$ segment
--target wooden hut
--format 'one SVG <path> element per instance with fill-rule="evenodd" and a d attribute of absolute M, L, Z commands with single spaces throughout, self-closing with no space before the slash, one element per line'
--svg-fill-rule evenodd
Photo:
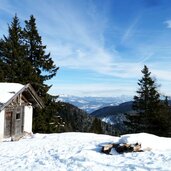
<path fill-rule="evenodd" d="M 6 138 L 16 139 L 23 136 L 25 132 L 26 133 L 32 133 L 32 125 L 33 111 L 33 107 L 38 107 L 43 108 L 44 106 L 42 101 L 38 96 L 30 84 L 24 85 L 17 83 L 0 83 L 0 139 L 1 141 Z"/>

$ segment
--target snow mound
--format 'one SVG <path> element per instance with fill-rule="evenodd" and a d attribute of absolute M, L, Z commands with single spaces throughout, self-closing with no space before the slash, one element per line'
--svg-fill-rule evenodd
<path fill-rule="evenodd" d="M 0 143 L 0 170 L 3 171 L 9 170 L 22 171 L 28 170 L 26 171 L 53 171 L 51 170 L 60 171 L 122 171 L 120 170 L 128 171 L 132 170 L 136 171 L 147 170 L 170 170 L 171 166 L 171 138 L 163 138 L 148 134 L 143 133 L 137 134 L 130 134 L 124 135 L 120 137 L 116 137 L 105 135 L 100 135 L 89 133 L 62 133 L 60 134 L 34 134 L 33 136 L 14 142 L 4 142 Z M 132 143 L 137 142 L 141 143 L 145 147 L 151 147 L 153 150 L 139 153 L 128 153 L 118 154 L 114 149 L 112 155 L 108 155 L 101 153 L 102 146 L 108 143 L 119 143 L 117 142 L 126 143 Z"/>
<path fill-rule="evenodd" d="M 145 149 L 149 148 L 153 150 L 164 150 L 171 149 L 171 145 L 170 147 L 171 142 L 171 138 L 160 137 L 153 135 L 145 133 L 138 133 L 136 134 L 130 134 L 121 136 L 120 141 L 119 139 L 119 143 L 129 143 L 131 144 L 140 143 L 142 147 L 142 150 Z"/>

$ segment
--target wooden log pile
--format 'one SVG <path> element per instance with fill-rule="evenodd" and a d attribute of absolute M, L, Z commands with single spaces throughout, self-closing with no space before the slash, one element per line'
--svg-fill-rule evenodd
<path fill-rule="evenodd" d="M 118 153 L 122 154 L 121 153 L 136 152 L 143 152 L 143 150 L 141 148 L 141 144 L 138 143 L 134 144 L 130 144 L 124 143 L 126 144 L 108 144 L 102 147 L 101 152 L 106 154 L 110 154 L 110 153 L 113 147 Z"/>

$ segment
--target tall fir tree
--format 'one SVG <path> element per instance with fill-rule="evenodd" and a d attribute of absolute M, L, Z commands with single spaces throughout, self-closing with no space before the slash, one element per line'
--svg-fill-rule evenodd
<path fill-rule="evenodd" d="M 34 132 L 57 132 L 60 126 L 61 118 L 56 116 L 57 110 L 55 101 L 55 97 L 48 94 L 48 91 L 51 86 L 45 85 L 45 81 L 49 80 L 55 76 L 59 67 L 55 66 L 54 62 L 50 56 L 50 53 L 48 54 L 45 53 L 46 47 L 42 43 L 41 37 L 38 32 L 36 25 L 35 19 L 33 15 L 31 16 L 29 21 L 25 21 L 25 28 L 23 29 L 21 28 L 19 20 L 16 14 L 11 24 L 8 28 L 8 36 L 4 36 L 0 41 L 0 81 L 12 82 L 16 82 L 24 84 L 31 83 L 34 88 L 38 94 L 43 100 L 45 104 L 46 108 L 42 110 L 34 109 L 34 113 L 33 124 Z"/>
<path fill-rule="evenodd" d="M 44 96 L 47 92 L 49 90 L 50 86 L 46 85 L 44 82 L 51 79 L 52 78 L 56 75 L 58 69 L 59 69 L 54 63 L 54 62 L 50 56 L 50 53 L 46 54 L 45 49 L 46 51 L 46 46 L 42 44 L 42 39 L 38 32 L 36 24 L 36 20 L 32 14 L 30 17 L 30 20 L 26 21 L 28 20 L 25 21 L 24 35 L 24 39 L 25 45 L 27 48 L 27 60 L 32 63 L 31 64 L 33 68 L 33 73 L 32 80 L 28 80 L 32 83 L 32 85 L 40 96 Z"/>
<path fill-rule="evenodd" d="M 131 115 L 127 115 L 127 116 L 130 121 L 130 123 L 128 124 L 132 131 L 137 132 L 142 132 L 157 133 L 157 132 L 159 128 L 161 115 L 160 114 L 162 110 L 162 104 L 160 99 L 160 95 L 157 89 L 158 87 L 155 80 L 153 78 L 152 80 L 151 73 L 145 65 L 142 71 L 143 76 L 138 82 L 139 89 L 137 90 L 137 94 L 138 95 L 134 96 L 133 107 L 133 111 L 134 109 L 135 113 Z"/>
<path fill-rule="evenodd" d="M 34 131 L 41 131 L 39 130 L 46 132 L 59 132 L 56 130 L 59 130 L 60 126 L 61 118 L 57 117 L 56 116 L 57 110 L 54 102 L 56 97 L 54 97 L 48 94 L 48 91 L 51 86 L 49 86 L 44 82 L 48 80 L 49 80 L 55 76 L 59 68 L 54 64 L 54 62 L 50 56 L 50 53 L 46 54 L 45 49 L 46 51 L 46 46 L 42 44 L 42 39 L 38 32 L 36 24 L 36 20 L 33 15 L 31 15 L 29 20 L 25 20 L 25 25 L 23 33 L 24 41 L 26 48 L 26 59 L 31 63 L 32 67 L 32 75 L 30 82 L 40 97 L 43 98 L 46 108 L 41 111 L 37 110 L 35 110 L 34 121 L 34 126 L 33 124 Z M 41 122 L 44 124 L 39 125 L 40 121 L 39 122 L 40 118 L 41 118 L 45 119 Z"/>
<path fill-rule="evenodd" d="M 3 80 L 0 81 L 15 82 L 19 82 L 25 84 L 30 82 L 40 97 L 44 98 L 46 96 L 48 91 L 51 86 L 45 85 L 45 81 L 49 80 L 55 76 L 59 68 L 54 64 L 54 62 L 50 56 L 50 53 L 46 55 L 45 49 L 46 51 L 46 46 L 42 44 L 41 36 L 39 34 L 36 25 L 35 19 L 33 15 L 31 16 L 29 21 L 25 21 L 25 26 L 24 30 L 21 28 L 19 20 L 16 14 L 11 24 L 8 28 L 8 36 L 4 36 L 4 38 L 0 40 L 0 76 Z"/>
<path fill-rule="evenodd" d="M 26 67 L 21 67 L 26 64 L 25 63 L 24 57 L 25 53 L 25 46 L 23 45 L 22 32 L 22 28 L 20 27 L 20 23 L 18 18 L 17 15 L 15 15 L 12 22 L 10 26 L 8 26 L 8 36 L 4 36 L 3 39 L 0 40 L 0 58 L 1 62 L 0 62 L 2 67 L 1 69 L 2 71 L 0 72 L 4 74 L 4 77 L 2 81 L 13 82 L 21 82 L 24 78 L 24 73 L 26 73 Z"/>
<path fill-rule="evenodd" d="M 143 76 L 141 80 L 139 80 L 138 84 L 140 88 L 139 89 L 137 92 L 138 95 L 136 96 L 134 96 L 133 109 L 139 112 L 139 113 L 143 113 L 146 117 L 147 116 L 151 113 L 155 113 L 157 112 L 160 105 L 160 95 L 158 91 L 157 90 L 158 86 L 155 81 L 150 75 L 152 74 L 150 73 L 148 69 L 145 65 L 142 71 Z"/>

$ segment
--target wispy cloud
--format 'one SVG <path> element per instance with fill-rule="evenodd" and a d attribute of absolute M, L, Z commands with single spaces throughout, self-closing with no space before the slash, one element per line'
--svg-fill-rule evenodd
<path fill-rule="evenodd" d="M 47 52 L 51 52 L 51 55 L 57 66 L 67 69 L 87 70 L 103 77 L 107 76 L 111 79 L 119 78 L 128 80 L 128 82 L 133 79 L 136 80 L 141 76 L 141 70 L 144 64 L 146 64 L 157 78 L 170 81 L 169 75 L 171 72 L 169 65 L 164 58 L 171 55 L 166 47 L 170 47 L 171 44 L 167 43 L 165 37 L 161 38 L 164 35 L 154 34 L 156 32 L 146 30 L 145 34 L 139 27 L 144 25 L 142 20 L 145 15 L 143 15 L 143 10 L 135 10 L 136 16 L 129 15 L 129 25 L 127 20 L 125 20 L 128 25 L 124 27 L 121 28 L 117 22 L 115 24 L 115 18 L 120 17 L 113 15 L 115 9 L 112 5 L 106 1 L 101 1 L 98 3 L 95 1 L 74 1 L 66 0 L 60 1 L 52 0 L 48 1 L 36 0 L 15 1 L 5 0 L 0 0 L 1 5 L 0 6 L 1 11 L 0 14 L 5 13 L 11 20 L 15 13 L 17 13 L 22 23 L 32 14 L 36 17 L 36 21 L 38 29 L 43 40 L 43 43 L 47 45 Z M 88 92 L 93 95 L 93 92 L 104 94 L 108 94 L 108 92 L 120 92 L 125 90 L 128 91 L 133 91 L 133 85 L 127 87 L 126 85 L 120 86 L 113 83 L 111 87 L 109 84 L 100 84 L 99 89 L 97 84 L 88 83 L 84 85 L 54 85 L 55 89 L 73 91 L 73 94 L 80 90 L 81 94 L 86 94 L 86 90 L 92 89 Z M 4 34 L 4 24 L 7 30 L 7 21 L 1 20 L 0 34 Z M 146 4 L 148 2 L 147 6 L 152 7 L 160 4 L 148 0 L 146 1 L 142 1 Z M 171 19 L 164 22 L 167 28 L 171 28 Z M 122 47 L 120 49 L 115 48 L 119 43 Z M 125 18 L 122 13 L 121 18 L 124 20 Z M 113 28 L 117 28 L 114 32 Z M 159 61 L 155 63 L 155 65 L 153 61 Z M 8 23 L 12 22 L 10 19 Z M 110 8 L 113 11 L 109 11 Z"/>
<path fill-rule="evenodd" d="M 105 14 L 105 9 L 103 14 L 96 11 L 96 7 L 93 1 L 89 1 L 89 8 L 85 8 L 81 9 L 75 7 L 71 3 L 70 6 L 65 5 L 65 3 L 59 3 L 54 5 L 54 1 L 51 1 L 51 3 L 37 1 L 33 2 L 26 1 L 27 5 L 27 10 L 21 15 L 22 17 L 27 16 L 26 20 L 32 12 L 34 14 L 37 20 L 38 26 L 38 30 L 43 34 L 43 38 L 44 42 L 48 45 L 47 47 L 56 63 L 58 65 L 61 67 L 66 67 L 71 68 L 92 70 L 101 74 L 105 74 L 113 76 L 122 77 L 130 77 L 131 73 L 135 72 L 129 67 L 135 64 L 127 64 L 124 62 L 120 62 L 118 61 L 121 57 L 119 52 L 115 48 L 111 51 L 105 47 L 105 35 L 106 27 L 109 23 L 106 15 Z M 125 36 L 125 40 L 131 33 L 131 31 L 136 23 L 136 21 L 129 29 L 129 30 Z M 15 13 L 15 7 L 9 5 L 8 3 L 6 6 L 8 8 Z M 21 6 L 25 4 L 20 3 L 20 7 Z M 37 9 L 40 5 L 41 3 L 41 8 Z M 20 18 L 20 9 L 18 12 Z M 46 11 L 50 11 L 49 13 Z M 130 72 L 127 71 L 130 70 Z"/>
<path fill-rule="evenodd" d="M 56 64 L 62 67 L 77 68 L 83 69 L 87 69 L 98 72 L 102 72 L 105 74 L 113 72 L 112 64 L 116 62 L 116 60 L 119 56 L 119 54 L 116 50 L 110 51 L 106 49 L 104 41 L 104 36 L 105 28 L 107 24 L 107 20 L 105 14 L 99 23 L 99 17 L 97 12 L 96 14 L 94 7 L 84 11 L 84 13 L 88 13 L 87 19 L 83 20 L 81 16 L 74 11 L 74 9 L 68 9 L 73 11 L 68 15 L 65 11 L 67 10 L 60 7 L 60 10 L 55 10 L 51 9 L 51 13 L 49 18 L 53 24 L 53 29 L 51 26 L 52 24 L 49 23 L 48 26 L 42 26 L 42 28 L 46 28 L 48 37 L 46 40 L 50 46 L 48 47 L 52 54 L 55 58 Z M 54 34 L 55 39 L 49 34 Z M 55 16 L 57 20 L 59 21 L 54 21 Z M 54 19 L 50 19 L 51 16 Z M 88 14 L 91 13 L 91 15 Z M 96 18 L 96 23 L 95 21 Z"/>
<path fill-rule="evenodd" d="M 170 69 L 164 69 L 166 70 L 158 69 L 153 68 L 155 69 L 151 69 L 151 71 L 155 77 L 161 80 L 170 81 L 171 81 L 171 77 L 170 76 L 171 72 Z"/>
<path fill-rule="evenodd" d="M 164 22 L 164 25 L 165 23 L 167 28 L 171 28 L 171 20 L 168 20 Z"/>
<path fill-rule="evenodd" d="M 0 10 L 6 13 L 10 14 L 14 13 L 13 12 L 12 8 L 8 1 L 2 0 L 1 1 Z"/>
<path fill-rule="evenodd" d="M 56 85 L 52 87 L 49 93 L 54 94 L 52 95 L 61 94 L 67 94 L 79 96 L 98 96 L 96 95 L 103 97 L 110 96 L 118 96 L 123 95 L 125 94 L 130 95 L 134 94 L 135 90 L 135 88 L 134 86 L 125 84 L 126 85 L 118 85 L 114 86 L 110 84 L 100 83 L 102 84 L 74 84 Z M 121 94 L 122 93 L 124 94 Z"/>
<path fill-rule="evenodd" d="M 122 37 L 121 42 L 122 43 L 124 44 L 126 41 L 126 44 L 129 40 L 129 39 L 133 37 L 135 33 L 137 25 L 140 19 L 140 15 L 138 15 L 132 22 L 129 26 L 125 31 Z"/>
<path fill-rule="evenodd" d="M 39 0 L 34 2 L 32 1 L 26 1 L 27 6 L 27 10 L 21 14 L 22 18 L 27 15 L 26 20 L 32 12 L 34 14 L 37 20 L 38 29 L 43 36 L 43 40 L 47 45 L 48 51 L 50 51 L 53 58 L 56 64 L 61 67 L 76 69 L 84 69 L 90 70 L 97 73 L 107 75 L 114 77 L 127 78 L 134 78 L 140 75 L 138 71 L 144 66 L 142 65 L 149 56 L 146 54 L 141 53 L 142 57 L 140 61 L 129 62 L 123 58 L 120 52 L 113 48 L 112 51 L 107 48 L 105 44 L 105 34 L 107 25 L 109 24 L 108 17 L 102 5 L 100 14 L 97 10 L 96 4 L 93 3 L 93 1 L 88 1 L 89 3 L 88 8 L 78 8 L 80 4 L 76 7 L 70 2 L 68 6 L 68 1 L 64 1 L 62 4 L 60 1 L 56 4 L 55 1 L 48 2 Z M 122 37 L 122 43 L 125 43 L 134 36 L 136 29 L 137 24 L 140 18 L 139 14 L 125 31 Z M 8 4 L 6 6 L 15 13 L 15 7 Z M 21 6 L 25 4 L 17 3 Z M 20 9 L 19 12 L 19 18 L 20 16 Z M 39 10 L 36 10 L 38 6 Z M 49 13 L 46 11 L 50 11 Z"/>

